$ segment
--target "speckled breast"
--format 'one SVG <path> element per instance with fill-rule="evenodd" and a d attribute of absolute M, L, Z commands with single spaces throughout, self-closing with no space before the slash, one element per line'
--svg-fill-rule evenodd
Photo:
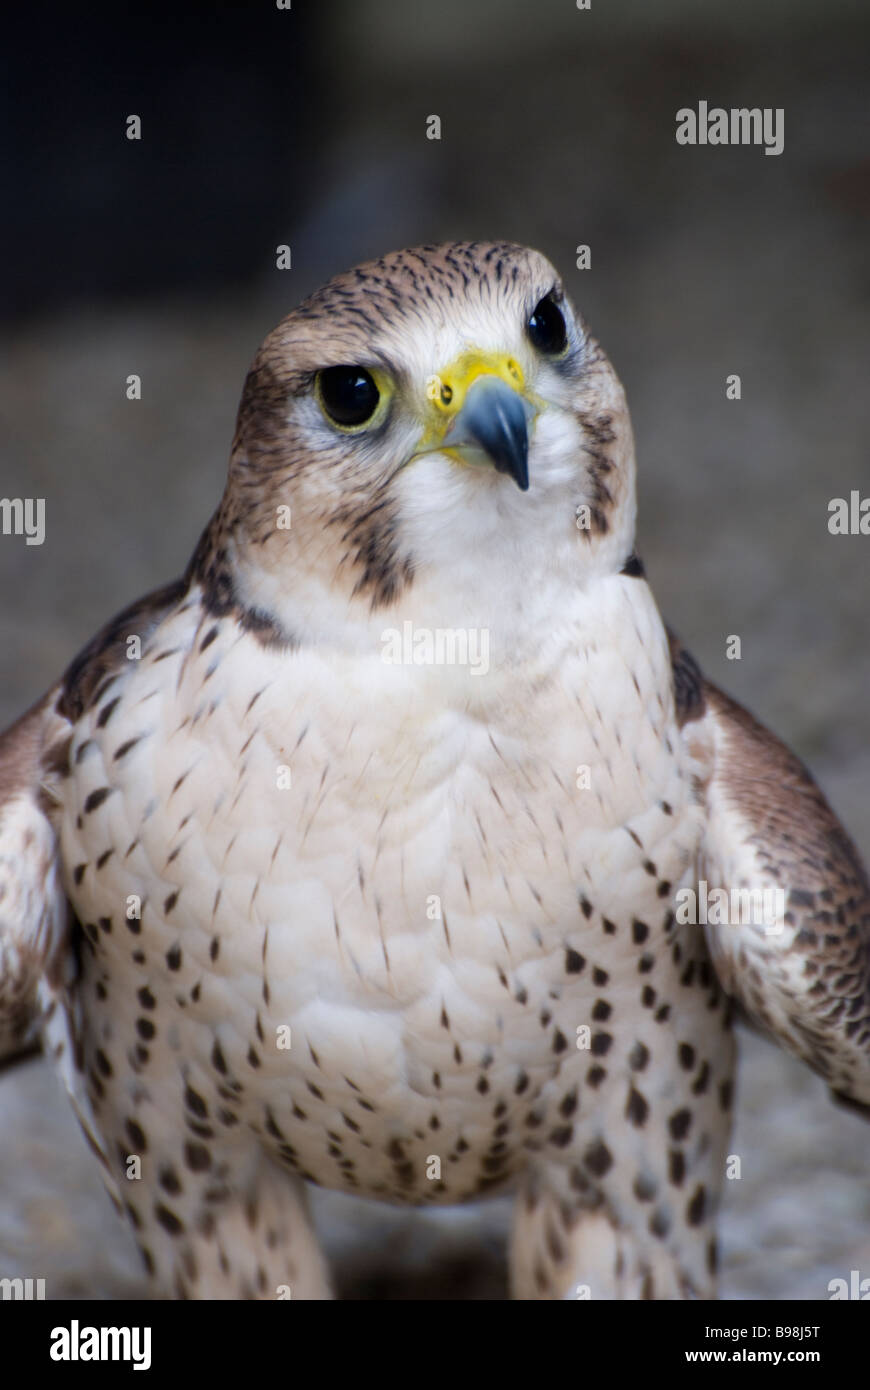
<path fill-rule="evenodd" d="M 694 876 L 699 828 L 688 763 L 673 721 L 664 643 L 635 644 L 625 664 L 591 644 L 569 643 L 556 671 L 531 673 L 522 707 L 500 699 L 497 674 L 473 704 L 438 673 L 388 672 L 370 660 L 269 652 L 226 621 L 206 622 L 196 608 L 163 623 L 139 660 L 120 673 L 76 728 L 61 833 L 70 896 L 83 926 L 84 1064 L 98 1121 L 114 1134 L 126 1097 L 106 1085 L 105 1064 L 121 1053 L 129 1062 L 129 1094 L 184 1096 L 179 1123 L 209 1141 L 251 1127 L 281 1163 L 321 1183 L 400 1201 L 457 1201 L 503 1182 L 536 1151 L 558 1155 L 596 1135 L 609 1112 L 623 1109 L 634 1057 L 659 1047 L 684 967 L 671 911 L 673 893 Z M 686 1024 L 686 1040 L 704 1033 L 701 1019 Z"/>

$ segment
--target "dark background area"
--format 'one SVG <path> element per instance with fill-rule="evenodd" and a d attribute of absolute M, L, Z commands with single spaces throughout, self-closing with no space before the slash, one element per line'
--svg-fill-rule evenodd
<path fill-rule="evenodd" d="M 554 262 L 626 384 L 639 449 L 640 548 L 662 609 L 710 674 L 772 726 L 808 761 L 867 858 L 870 854 L 870 537 L 829 535 L 827 502 L 856 488 L 870 496 L 870 140 L 870 9 L 852 0 L 661 0 L 594 0 L 588 13 L 569 0 L 294 0 L 291 12 L 259 3 L 45 7 L 7 21 L 0 89 L 3 189 L 0 366 L 0 496 L 46 498 L 45 545 L 0 536 L 0 724 L 35 700 L 112 610 L 180 572 L 220 492 L 240 385 L 259 340 L 290 307 L 331 273 L 392 247 L 452 237 L 510 237 L 540 247 Z M 870 1269 L 867 1126 L 832 1109 L 821 1084 L 762 1042 L 745 1036 L 735 1152 L 744 1158 L 742 1180 L 726 1185 L 724 1295 L 825 1299 L 828 1279 Z M 106 1297 L 139 1289 L 137 1265 L 46 1064 L 38 1061 L 0 1083 L 0 1275 L 48 1275 L 53 1292 Z M 499 1296 L 504 1209 L 397 1217 L 326 1196 L 320 1210 L 331 1247 L 343 1253 L 350 1296 Z M 709 105 L 785 108 L 785 153 L 767 157 L 761 148 L 678 147 L 674 138 L 677 109 Z M 740 373 L 743 399 L 726 401 L 725 376 Z M 143 400 L 125 399 L 127 374 L 142 375 Z M 292 246 L 293 270 L 275 269 L 277 244 Z M 574 269 L 577 244 L 592 246 L 592 269 Z M 125 139 L 126 116 L 142 117 L 142 141 Z M 742 660 L 725 660 L 728 635 L 742 637 Z M 428 115 L 441 116 L 442 140 L 426 140 Z"/>

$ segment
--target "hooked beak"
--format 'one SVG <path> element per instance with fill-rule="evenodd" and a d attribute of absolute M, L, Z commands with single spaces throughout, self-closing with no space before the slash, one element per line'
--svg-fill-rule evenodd
<path fill-rule="evenodd" d="M 470 464 L 488 460 L 499 471 L 512 477 L 522 492 L 529 489 L 528 459 L 528 422 L 532 409 L 524 398 L 500 377 L 495 375 L 481 375 L 476 378 L 468 389 L 462 406 L 445 433 L 444 446 L 455 450 Z"/>
<path fill-rule="evenodd" d="M 484 351 L 471 347 L 426 382 L 427 424 L 416 453 L 427 453 L 435 449 L 467 465 L 492 467 L 511 476 L 522 492 L 529 489 L 529 427 L 544 403 L 528 391 L 520 363 L 510 355 Z"/>

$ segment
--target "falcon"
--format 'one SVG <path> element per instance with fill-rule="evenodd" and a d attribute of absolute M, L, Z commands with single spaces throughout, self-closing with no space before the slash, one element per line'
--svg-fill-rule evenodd
<path fill-rule="evenodd" d="M 870 1107 L 870 887 L 855 849 L 799 760 L 708 681 L 663 623 L 634 549 L 636 461 L 621 383 L 543 255 L 513 244 L 469 242 L 402 250 L 337 276 L 293 311 L 265 340 L 245 381 L 224 495 L 182 578 L 127 608 L 92 640 L 59 682 L 0 739 L 0 1043 L 10 1057 L 40 1032 L 61 1066 L 82 1128 L 117 1205 L 131 1223 L 157 1291 L 170 1297 L 326 1299 L 331 1283 L 305 1201 L 310 1182 L 395 1204 L 459 1204 L 507 1189 L 517 1193 L 509 1265 L 517 1299 L 677 1299 L 715 1296 L 715 1215 L 725 1167 L 735 1071 L 730 1019 L 736 1008 L 817 1071 L 847 1104 Z M 676 906 L 699 893 L 781 897 L 783 912 L 694 921 Z"/>

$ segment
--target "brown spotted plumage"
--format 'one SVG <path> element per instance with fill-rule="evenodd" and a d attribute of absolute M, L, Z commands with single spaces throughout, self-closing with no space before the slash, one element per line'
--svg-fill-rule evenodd
<path fill-rule="evenodd" d="M 510 1268 L 517 1298 L 710 1298 L 715 1288 L 715 1224 L 733 1102 L 732 1001 L 809 1064 L 850 1104 L 870 1105 L 870 893 L 856 852 L 802 766 L 709 683 L 661 621 L 634 549 L 634 447 L 620 382 L 541 255 L 506 243 L 462 243 L 395 253 L 333 279 L 268 335 L 244 386 L 225 494 L 182 579 L 123 611 L 73 662 L 60 683 L 0 740 L 0 1048 L 13 1055 L 42 1027 L 117 1206 L 129 1219 L 157 1288 L 173 1297 L 327 1298 L 331 1286 L 305 1203 L 309 1182 L 395 1203 L 454 1204 L 510 1188 L 517 1193 Z M 697 924 L 681 912 L 703 881 L 719 889 L 783 890 L 784 920 Z"/>

